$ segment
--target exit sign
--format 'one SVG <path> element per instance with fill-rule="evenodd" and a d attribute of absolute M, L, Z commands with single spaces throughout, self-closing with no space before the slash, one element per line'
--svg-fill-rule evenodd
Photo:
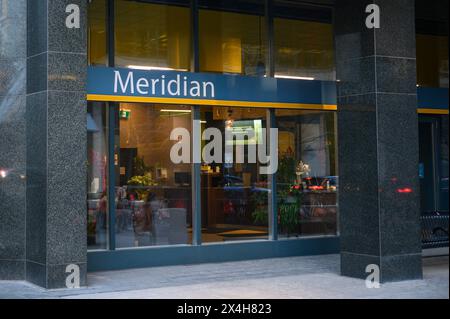
<path fill-rule="evenodd" d="M 130 118 L 131 112 L 130 110 L 120 110 L 119 113 L 119 118 L 122 119 L 128 120 Z"/>

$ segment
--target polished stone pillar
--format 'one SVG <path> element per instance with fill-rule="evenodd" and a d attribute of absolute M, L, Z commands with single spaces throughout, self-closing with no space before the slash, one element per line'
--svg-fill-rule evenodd
<path fill-rule="evenodd" d="M 41 286 L 49 288 L 66 287 L 66 267 L 71 264 L 79 266 L 81 274 L 81 285 L 85 285 L 86 271 L 86 133 L 86 72 L 87 68 L 86 29 L 86 0 L 28 0 L 27 92 L 26 105 L 27 143 L 27 188 L 26 267 L 26 279 Z M 66 6 L 70 4 L 76 4 L 80 7 L 81 23 L 80 28 L 66 28 Z"/>
<path fill-rule="evenodd" d="M 375 264 L 380 267 L 381 282 L 422 278 L 421 253 L 418 166 L 418 128 L 416 84 L 415 33 L 415 19 L 414 0 L 337 0 L 335 9 L 335 36 L 338 89 L 339 195 L 341 254 L 341 275 L 362 278 L 367 278 L 366 265 Z M 380 29 L 368 29 L 365 22 L 368 15 L 365 11 L 366 5 L 374 3 L 380 7 L 381 17 Z"/>
<path fill-rule="evenodd" d="M 26 194 L 25 169 L 26 154 L 25 143 L 26 128 L 25 121 L 26 97 L 26 22 L 23 18 L 26 14 L 26 0 L 2 0 L 0 4 L 0 280 L 6 280 L 23 279 L 25 272 L 25 225 L 26 203 L 25 198 Z"/>

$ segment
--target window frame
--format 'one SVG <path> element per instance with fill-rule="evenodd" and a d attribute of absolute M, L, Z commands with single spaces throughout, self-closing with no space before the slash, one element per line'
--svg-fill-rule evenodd
<path fill-rule="evenodd" d="M 126 248 L 116 248 L 115 228 L 116 224 L 115 199 L 115 187 L 116 183 L 115 160 L 117 153 L 117 145 L 119 102 L 107 102 L 108 114 L 107 118 L 108 132 L 108 177 L 108 245 L 104 251 L 139 249 L 157 249 L 165 246 L 132 247 Z M 273 22 L 275 17 L 292 19 L 291 16 L 283 16 L 283 11 L 276 8 L 274 0 L 264 0 L 262 11 L 245 12 L 228 9 L 223 11 L 264 15 L 265 19 L 266 39 L 266 77 L 274 77 L 275 72 L 274 49 L 274 29 Z M 201 205 L 195 205 L 201 201 L 201 164 L 192 163 L 191 167 L 192 173 L 192 229 L 192 247 L 202 245 L 201 213 Z M 199 72 L 200 66 L 199 53 L 199 9 L 218 10 L 210 7 L 205 7 L 205 1 L 199 0 L 189 0 L 191 23 L 191 67 L 189 72 Z M 281 241 L 290 239 L 279 238 L 278 229 L 278 214 L 276 192 L 277 183 L 276 174 L 268 175 L 268 185 L 270 192 L 268 207 L 268 241 Z M 106 0 L 106 50 L 108 67 L 115 67 L 115 0 Z M 304 15 L 298 15 L 296 19 L 311 21 L 333 23 L 334 19 L 334 9 L 329 6 L 320 6 L 330 14 L 314 15 L 306 20 Z M 186 7 L 185 0 L 141 0 L 138 2 L 174 5 Z M 276 122 L 275 108 L 266 108 L 266 115 L 267 129 L 277 127 Z M 191 110 L 191 121 L 200 120 L 200 105 L 192 105 Z M 201 155 L 200 143 L 194 143 L 195 135 L 191 134 L 192 155 L 196 151 Z M 339 236 L 339 211 L 338 209 L 336 225 L 337 233 L 333 237 Z M 302 6 L 296 12 L 302 12 L 306 7 Z M 331 237 L 328 235 L 318 235 L 317 237 Z M 214 245 L 218 243 L 206 243 L 203 245 Z M 336 113 L 336 111 L 326 110 L 323 111 Z M 234 4 L 238 1 L 234 1 L 230 4 Z M 338 146 L 336 141 L 336 152 Z"/>

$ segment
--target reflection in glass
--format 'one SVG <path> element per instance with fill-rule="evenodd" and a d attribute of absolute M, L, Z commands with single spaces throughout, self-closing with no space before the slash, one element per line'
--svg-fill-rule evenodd
<path fill-rule="evenodd" d="M 240 13 L 209 10 L 200 10 L 199 14 L 200 64 L 200 70 L 204 72 L 233 73 L 255 76 L 264 76 L 265 72 L 265 56 L 266 52 L 265 43 L 265 22 L 263 15 L 244 14 Z"/>
<path fill-rule="evenodd" d="M 337 222 L 337 201 L 338 179 L 336 175 L 336 157 L 335 112 L 326 112 L 291 110 L 276 110 L 276 117 L 279 133 L 279 162 L 277 176 L 277 188 L 279 232 L 280 236 L 299 236 L 324 234 L 335 235 Z"/>
<path fill-rule="evenodd" d="M 201 107 L 202 131 L 209 128 L 214 128 L 221 132 L 223 138 L 226 132 L 233 134 L 234 140 L 226 141 L 222 138 L 222 146 L 221 163 L 203 163 L 201 171 L 202 242 L 217 242 L 234 240 L 263 239 L 268 239 L 268 197 L 267 176 L 259 173 L 259 163 L 251 163 L 247 151 L 250 145 L 257 147 L 261 144 L 260 134 L 265 125 L 266 110 L 251 108 L 217 107 Z M 245 151 L 244 163 L 236 163 L 240 145 Z M 203 147 L 210 141 L 202 141 Z M 232 146 L 232 151 L 224 144 L 231 143 L 226 145 Z M 249 130 L 253 130 L 256 134 L 249 134 Z"/>
<path fill-rule="evenodd" d="M 93 0 L 88 2 L 88 58 L 89 64 L 94 66 L 98 65 L 103 66 L 107 65 L 107 61 L 106 34 L 107 36 L 106 27 L 106 0 Z"/>
<path fill-rule="evenodd" d="M 288 19 L 274 18 L 275 65 L 275 76 L 278 77 L 313 80 L 325 80 L 334 81 L 336 77 L 334 59 L 333 34 L 332 24 Z"/>
<path fill-rule="evenodd" d="M 88 158 L 87 175 L 87 238 L 88 249 L 106 249 L 108 241 L 108 197 L 107 152 L 108 148 L 107 139 L 107 107 L 104 103 L 96 102 L 88 102 L 87 123 L 87 154 Z"/>
<path fill-rule="evenodd" d="M 188 1 L 185 1 L 187 7 L 146 3 L 136 1 L 116 0 L 115 17 L 115 50 L 116 54 L 115 61 L 117 66 L 128 67 L 134 67 L 148 69 L 162 69 L 189 70 L 191 57 L 190 51 L 191 37 L 190 11 L 188 5 Z"/>
<path fill-rule="evenodd" d="M 120 142 L 116 150 L 116 244 L 117 248 L 160 245 L 187 244 L 191 242 L 191 165 L 187 163 L 174 164 L 170 156 L 171 147 L 178 142 L 170 140 L 171 131 L 175 128 L 183 128 L 190 131 L 191 115 L 190 107 L 184 106 L 143 104 L 121 103 L 119 112 Z"/>

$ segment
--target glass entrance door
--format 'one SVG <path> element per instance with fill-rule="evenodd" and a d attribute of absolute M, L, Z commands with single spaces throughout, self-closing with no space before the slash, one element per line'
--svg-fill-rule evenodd
<path fill-rule="evenodd" d="M 419 121 L 419 166 L 420 188 L 420 194 L 422 237 L 422 247 L 427 249 L 427 255 L 433 255 L 448 254 L 448 249 L 442 252 L 441 247 L 448 247 L 448 140 L 448 134 L 446 129 L 448 126 L 448 117 L 433 117 L 421 117 Z M 434 248 L 430 251 L 428 248 Z"/>
<path fill-rule="evenodd" d="M 438 174 L 437 170 L 438 166 L 436 153 L 437 149 L 436 136 L 436 128 L 437 124 L 435 120 L 431 119 L 421 119 L 419 122 L 419 166 L 420 188 L 420 199 L 421 211 L 422 213 L 431 212 L 438 210 Z"/>

